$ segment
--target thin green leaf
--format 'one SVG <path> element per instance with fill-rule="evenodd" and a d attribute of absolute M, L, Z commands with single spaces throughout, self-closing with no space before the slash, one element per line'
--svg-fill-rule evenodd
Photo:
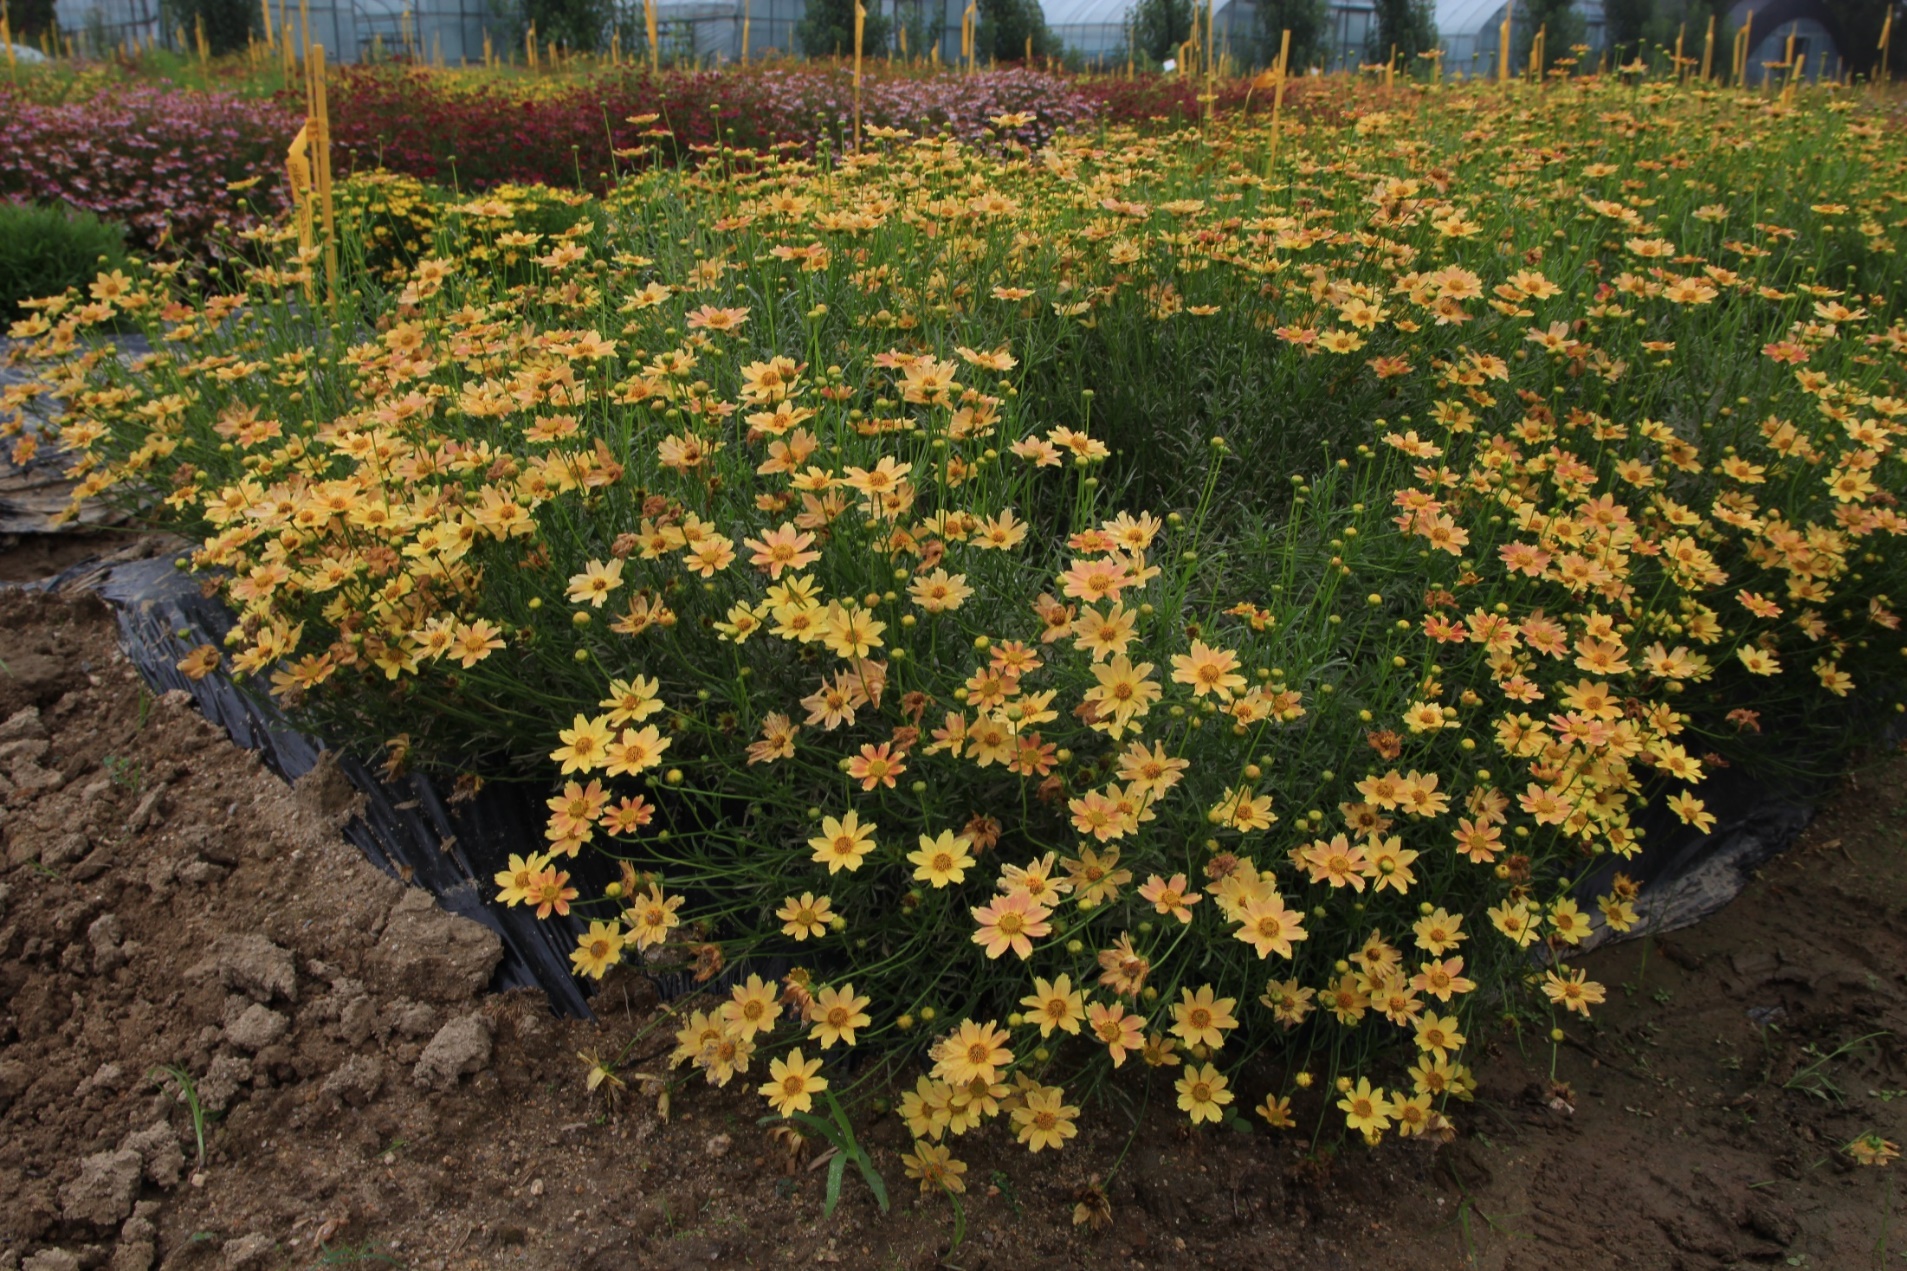
<path fill-rule="evenodd" d="M 827 1174 L 827 1182 L 824 1205 L 824 1217 L 831 1217 L 839 1201 L 843 1183 L 848 1156 L 844 1153 L 836 1156 L 831 1162 Z"/>

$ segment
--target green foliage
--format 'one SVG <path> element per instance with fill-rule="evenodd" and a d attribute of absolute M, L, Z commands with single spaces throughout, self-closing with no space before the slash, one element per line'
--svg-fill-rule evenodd
<path fill-rule="evenodd" d="M 979 46 L 983 53 L 999 63 L 1025 59 L 1027 42 L 1030 36 L 1035 57 L 1047 56 L 1058 51 L 1058 42 L 1051 34 L 1037 0 L 979 0 Z"/>
<path fill-rule="evenodd" d="M 1293 73 L 1301 73 L 1304 69 L 1319 63 L 1324 55 L 1329 12 L 1326 0 L 1259 0 L 1256 9 L 1260 47 L 1260 61 L 1267 66 L 1273 65 L 1278 57 L 1283 30 L 1289 29 L 1291 33 L 1288 66 Z"/>
<path fill-rule="evenodd" d="M 11 320 L 20 316 L 22 301 L 64 293 L 69 287 L 84 287 L 100 269 L 125 263 L 124 232 L 119 226 L 101 220 L 93 214 L 40 205 L 0 203 L 0 319 Z"/>
<path fill-rule="evenodd" d="M 1627 63 L 1643 51 L 1646 42 L 1653 32 L 1657 7 L 1654 0 L 1605 0 L 1605 43 L 1609 50 L 1612 65 Z"/>
<path fill-rule="evenodd" d="M 183 30 L 189 47 L 194 39 L 198 26 L 202 22 L 210 51 L 216 56 L 243 50 L 254 33 L 261 16 L 260 6 L 250 0 L 160 0 L 161 25 L 169 32 Z"/>
<path fill-rule="evenodd" d="M 16 41 L 25 44 L 34 43 L 41 32 L 52 28 L 55 23 L 55 6 L 53 0 L 10 0 L 8 7 L 9 20 Z"/>
<path fill-rule="evenodd" d="M 855 0 L 809 0 L 804 17 L 796 28 L 796 39 L 803 51 L 811 57 L 843 56 L 851 57 L 853 52 Z M 863 31 L 863 48 L 866 55 L 886 48 L 891 20 L 870 8 L 865 19 Z"/>
<path fill-rule="evenodd" d="M 519 26 L 516 37 L 519 42 L 528 22 L 534 22 L 539 43 L 554 42 L 574 51 L 593 52 L 607 47 L 611 29 L 616 17 L 616 9 L 611 0 L 522 0 L 512 10 L 526 26 Z"/>
<path fill-rule="evenodd" d="M 1526 67 L 1534 45 L 1535 34 L 1540 29 L 1545 30 L 1544 72 L 1553 67 L 1558 59 L 1573 57 L 1571 46 L 1583 42 L 1585 31 L 1583 19 L 1574 7 L 1573 0 L 1526 0 L 1517 16 L 1514 34 L 1514 67 Z"/>
<path fill-rule="evenodd" d="M 1436 49 L 1438 41 L 1434 20 L 1434 9 L 1428 0 L 1377 0 L 1375 12 L 1376 20 L 1366 54 L 1368 61 L 1381 62 L 1389 58 L 1394 50 L 1401 66 L 1407 69 L 1414 66 L 1417 54 Z"/>
<path fill-rule="evenodd" d="M 1152 61 L 1159 62 L 1174 56 L 1179 45 L 1189 38 L 1192 25 L 1192 0 L 1140 0 L 1131 12 L 1136 46 Z"/>

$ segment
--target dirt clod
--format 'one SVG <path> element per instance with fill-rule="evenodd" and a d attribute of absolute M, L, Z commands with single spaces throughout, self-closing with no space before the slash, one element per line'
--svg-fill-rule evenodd
<path fill-rule="evenodd" d="M 441 1028 L 424 1049 L 413 1070 L 413 1082 L 420 1087 L 442 1090 L 455 1085 L 459 1077 L 479 1072 L 489 1064 L 492 1052 L 492 1031 L 489 1022 L 480 1015 L 472 1014 L 453 1019 Z"/>
<path fill-rule="evenodd" d="M 464 1002 L 484 989 L 502 958 L 502 945 L 496 934 L 477 922 L 444 912 L 422 889 L 406 888 L 390 911 L 379 940 L 367 963 L 370 983 L 387 991 L 400 991 L 443 1002 Z"/>
<path fill-rule="evenodd" d="M 237 1019 L 225 1027 L 225 1038 L 232 1045 L 248 1053 L 256 1053 L 278 1041 L 290 1029 L 290 1021 L 283 1015 L 260 1003 L 255 1002 L 247 1006 Z"/>
<path fill-rule="evenodd" d="M 140 1153 L 130 1148 L 88 1155 L 80 1164 L 79 1174 L 60 1189 L 62 1216 L 66 1222 L 101 1227 L 116 1227 L 131 1214 L 143 1168 Z"/>
<path fill-rule="evenodd" d="M 295 1003 L 298 993 L 295 960 L 291 952 L 275 944 L 267 937 L 253 933 L 238 938 L 217 957 L 216 967 L 220 980 L 226 987 L 248 994 L 255 1002 L 266 1003 L 276 998 Z"/>

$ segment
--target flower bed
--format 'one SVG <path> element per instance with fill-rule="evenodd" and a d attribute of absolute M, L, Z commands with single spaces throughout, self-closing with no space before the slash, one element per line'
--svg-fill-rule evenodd
<path fill-rule="evenodd" d="M 601 188 L 615 171 L 661 158 L 677 160 L 717 141 L 717 127 L 732 145 L 763 148 L 782 143 L 809 150 L 824 143 L 840 150 L 853 132 L 852 72 L 835 66 L 650 74 L 635 72 L 545 83 L 449 76 L 416 69 L 342 68 L 332 97 L 337 141 L 356 161 L 479 190 L 510 181 Z M 1035 148 L 1060 129 L 1093 119 L 1093 101 L 1065 77 L 1018 69 L 965 75 L 868 74 L 864 87 L 864 124 L 905 128 L 930 135 L 946 133 L 971 143 L 1000 139 L 989 120 L 1013 113 L 1027 116 L 1009 136 Z"/>
<path fill-rule="evenodd" d="M 578 974 L 630 961 L 733 987 L 685 1005 L 677 1063 L 716 1082 L 757 1081 L 774 1108 L 798 1113 L 858 1078 L 818 1061 L 852 1046 L 925 1058 L 902 1104 L 923 1186 L 958 1186 L 952 1139 L 995 1121 L 1035 1151 L 1063 1146 L 1093 1094 L 1160 1067 L 1193 1123 L 1320 1119 L 1369 1139 L 1439 1131 L 1445 1101 L 1468 1093 L 1470 1038 L 1501 1019 L 1546 1035 L 1601 1000 L 1570 951 L 1647 907 L 1623 871 L 1648 808 L 1705 828 L 1704 776 L 1725 764 L 1764 774 L 1811 751 L 1839 760 L 1901 689 L 1899 456 L 1907 332 L 1892 301 L 1901 143 L 1858 103 L 1588 85 L 1562 92 L 1446 92 L 1407 126 L 1377 97 L 1346 96 L 1347 122 L 1284 137 L 1275 163 L 1261 119 L 1198 135 L 1058 139 L 1046 154 L 896 143 L 828 168 L 783 157 L 628 177 L 600 205 L 507 191 L 441 208 L 430 254 L 341 294 L 333 341 L 307 339 L 297 261 L 256 269 L 244 295 L 190 296 L 158 273 L 111 280 L 19 332 L 68 365 L 83 498 L 158 499 L 242 618 L 226 650 L 204 646 L 182 668 L 258 677 L 328 737 L 447 775 L 538 783 L 549 826 L 497 875 L 505 901 L 578 924 Z M 164 312 L 159 355 L 132 371 L 74 354 L 88 322 Z M 581 854 L 606 854 L 622 875 L 599 896 L 574 886 Z"/>
<path fill-rule="evenodd" d="M 60 202 L 128 225 L 134 245 L 164 255 L 204 255 L 210 233 L 221 223 L 241 227 L 254 223 L 256 215 L 275 216 L 286 206 L 283 155 L 299 122 L 280 105 L 218 93 L 203 93 L 111 85 L 85 102 L 43 103 L 0 86 L 0 195 L 25 201 Z"/>

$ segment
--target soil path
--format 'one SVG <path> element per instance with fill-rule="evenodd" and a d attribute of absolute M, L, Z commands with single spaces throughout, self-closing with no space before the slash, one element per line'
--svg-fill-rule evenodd
<path fill-rule="evenodd" d="M 649 987 L 631 975 L 608 982 L 596 1023 L 556 1020 L 533 993 L 482 993 L 500 952 L 492 936 L 369 866 L 338 837 L 350 791 L 326 768 L 288 789 L 176 698 L 152 698 L 120 655 L 103 605 L 0 591 L 0 1271 L 341 1266 L 627 1269 L 832 1263 L 847 1267 L 970 1268 L 1274 1266 L 1295 1268 L 1893 1266 L 1907 1247 L 1898 1168 L 1856 1168 L 1840 1148 L 1862 1131 L 1907 1140 L 1907 893 L 1900 839 L 1907 830 L 1907 761 L 1891 760 L 1851 782 L 1799 847 L 1773 863 L 1734 905 L 1696 929 L 1587 958 L 1612 1001 L 1552 1057 L 1548 1038 L 1496 1037 L 1455 1141 L 1313 1155 L 1296 1139 L 1187 1130 L 1158 1108 L 1130 1143 L 1109 1114 L 1062 1153 L 1030 1157 L 991 1134 L 960 1144 L 971 1170 L 961 1246 L 947 1204 L 903 1191 L 898 1120 L 878 1117 L 863 1133 L 898 1202 L 885 1218 L 852 1178 L 834 1218 L 821 1217 L 824 1177 L 757 1122 L 760 1100 L 737 1090 L 684 1089 L 668 1122 L 634 1089 L 615 1102 L 584 1089 L 585 1053 L 631 1052 L 641 1070 L 673 1042 Z M 1095 1177 L 1109 1178 L 1110 1226 L 1074 1228 L 1073 1208 Z M 187 1070 L 205 1111 L 202 1166 L 192 1117 L 165 1066 Z"/>

